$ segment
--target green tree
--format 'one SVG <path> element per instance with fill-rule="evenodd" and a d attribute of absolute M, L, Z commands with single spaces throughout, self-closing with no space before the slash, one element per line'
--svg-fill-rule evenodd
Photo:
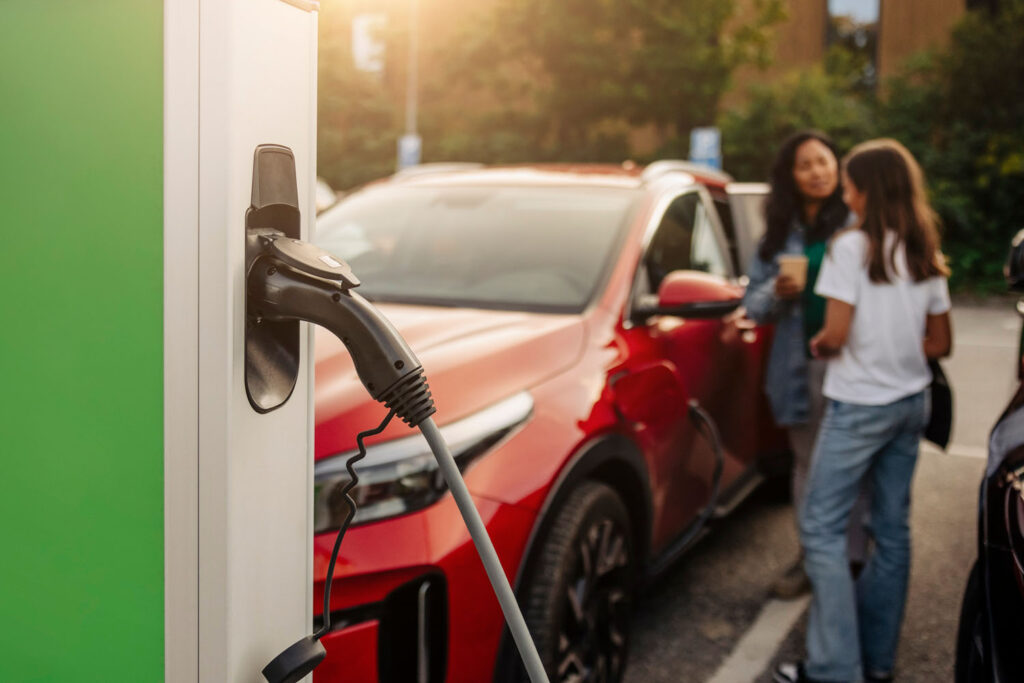
<path fill-rule="evenodd" d="M 785 17 L 783 3 L 773 0 L 757 0 L 745 4 L 745 16 L 737 17 L 737 0 L 629 0 L 632 19 L 629 24 L 637 37 L 627 78 L 631 119 L 634 123 L 653 123 L 669 131 L 669 142 L 662 151 L 667 154 L 682 156 L 688 152 L 689 131 L 696 126 L 709 125 L 714 121 L 721 96 L 729 86 L 731 75 L 738 66 L 748 63 L 767 64 L 770 54 L 770 27 Z"/>
<path fill-rule="evenodd" d="M 350 25 L 355 12 L 336 6 L 320 20 L 318 67 L 318 134 L 317 139 L 318 173 L 336 189 L 347 188 L 388 175 L 394 171 L 397 150 L 396 141 L 402 129 L 395 84 L 384 75 L 360 72 L 353 63 Z M 385 71 L 394 71 L 394 57 L 389 50 Z"/>
<path fill-rule="evenodd" d="M 740 64 L 765 61 L 770 51 L 770 26 L 784 16 L 781 0 L 496 0 L 458 9 L 455 20 L 447 19 L 456 5 L 421 14 L 419 128 L 424 138 L 424 161 L 463 160 L 502 162 L 560 160 L 583 161 L 621 161 L 630 155 L 629 136 L 637 126 L 653 124 L 667 142 L 663 154 L 685 155 L 691 127 L 711 123 L 733 70 Z M 360 0 L 344 7 L 336 5 L 321 17 L 319 158 L 321 174 L 342 189 L 388 173 L 394 168 L 395 142 L 402 130 L 407 35 L 403 3 L 386 0 L 377 5 Z M 358 8 L 389 13 L 388 60 L 383 77 L 359 73 L 352 67 L 349 22 Z"/>
<path fill-rule="evenodd" d="M 634 125 L 654 124 L 670 142 L 665 152 L 685 154 L 691 127 L 712 122 L 720 97 L 737 65 L 768 59 L 769 27 L 784 16 L 782 0 L 746 0 L 742 20 L 738 19 L 738 0 L 499 0 L 495 11 L 466 28 L 444 84 L 467 83 L 480 99 L 501 102 L 506 111 L 514 110 L 522 139 L 538 159 L 621 160 L 628 152 L 627 136 Z"/>
<path fill-rule="evenodd" d="M 921 56 L 903 75 L 887 84 L 888 95 L 880 105 L 880 133 L 902 140 L 921 162 L 931 187 L 931 197 L 944 222 L 944 247 L 952 262 L 954 286 L 992 290 L 1003 289 L 1001 270 L 1010 237 L 1024 226 L 1024 87 L 1024 0 L 1002 0 L 998 12 L 971 12 L 956 26 L 948 49 L 944 53 Z"/>
<path fill-rule="evenodd" d="M 425 60 L 437 66 L 422 79 L 420 125 L 425 140 L 424 157 L 427 161 L 468 160 L 490 163 L 510 163 L 544 160 L 541 153 L 546 127 L 543 114 L 536 105 L 536 80 L 540 76 L 530 55 L 517 53 L 514 46 L 518 44 L 507 27 L 500 27 L 494 4 L 481 4 L 467 11 L 447 35 L 433 36 L 421 47 Z"/>
<path fill-rule="evenodd" d="M 841 151 L 845 151 L 858 142 L 874 135 L 876 128 L 871 101 L 855 93 L 850 84 L 854 82 L 844 71 L 833 71 L 827 75 L 821 65 L 807 70 L 789 74 L 768 85 L 753 86 L 749 91 L 747 104 L 742 108 L 724 112 L 718 119 L 722 132 L 724 165 L 738 179 L 759 181 L 768 179 L 771 162 L 780 143 L 790 135 L 802 129 L 813 128 L 824 131 L 835 140 Z"/>
<path fill-rule="evenodd" d="M 746 106 L 720 115 L 725 165 L 740 179 L 765 179 L 776 147 L 787 135 L 801 128 L 820 128 L 834 137 L 843 152 L 861 140 L 882 136 L 894 137 L 904 143 L 921 163 L 929 183 L 931 201 L 943 220 L 943 245 L 953 268 L 952 287 L 992 291 L 1003 290 L 1001 270 L 1010 237 L 1024 226 L 1024 76 L 1024 0 L 1002 0 L 997 11 L 970 11 L 956 26 L 944 51 L 920 54 L 908 62 L 899 76 L 883 83 L 878 96 L 857 86 L 858 63 L 840 48 L 828 52 L 826 68 L 791 74 L 770 84 L 752 88 Z"/>

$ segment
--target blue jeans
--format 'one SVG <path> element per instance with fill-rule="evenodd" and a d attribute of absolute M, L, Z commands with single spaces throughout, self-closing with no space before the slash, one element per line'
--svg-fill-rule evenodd
<path fill-rule="evenodd" d="M 830 401 L 817 440 L 804 499 L 799 512 L 801 539 L 805 553 L 805 570 L 812 582 L 813 594 L 808 621 L 806 674 L 825 681 L 860 681 L 864 672 L 891 673 L 906 600 L 910 562 L 909 508 L 911 482 L 918 455 L 919 442 L 929 413 L 925 391 L 886 405 L 874 406 Z M 870 477 L 872 494 L 869 530 L 875 542 L 875 549 L 855 584 L 850 572 L 846 539 L 849 517 L 865 476 Z"/>

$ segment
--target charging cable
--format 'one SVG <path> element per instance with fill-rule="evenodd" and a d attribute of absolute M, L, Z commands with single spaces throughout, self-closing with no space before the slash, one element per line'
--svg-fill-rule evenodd
<path fill-rule="evenodd" d="M 254 236 L 259 249 L 247 272 L 247 314 L 254 323 L 302 320 L 319 324 L 340 338 L 352 357 L 356 372 L 371 397 L 389 408 L 389 415 L 376 429 L 359 434 L 360 452 L 346 463 L 351 479 L 345 490 L 350 512 L 336 540 L 325 587 L 323 627 L 316 633 L 295 642 L 262 670 L 269 683 L 295 683 L 314 669 L 327 654 L 319 640 L 329 627 L 329 593 L 333 570 L 342 537 L 355 512 L 355 503 L 347 493 L 355 484 L 354 463 L 365 455 L 361 438 L 381 432 L 395 414 L 411 427 L 419 427 L 430 447 L 460 511 L 480 557 L 532 683 L 549 683 L 543 664 L 489 536 L 448 447 L 431 416 L 436 410 L 420 363 L 393 325 L 371 303 L 352 290 L 360 283 L 346 263 L 315 246 L 273 230 L 263 230 Z"/>
<path fill-rule="evenodd" d="M 354 468 L 354 464 L 366 456 L 366 450 L 363 441 L 366 437 L 381 433 L 388 426 L 396 411 L 392 409 L 378 427 L 359 433 L 356 438 L 358 451 L 346 461 L 346 468 L 349 474 L 350 480 L 341 492 L 349 508 L 348 513 L 338 532 L 329 562 L 324 589 L 323 608 L 322 615 L 323 623 L 321 629 L 314 634 L 314 638 L 319 639 L 329 631 L 331 626 L 330 605 L 330 595 L 336 561 L 343 537 L 356 512 L 356 504 L 349 492 L 358 484 L 358 477 Z"/>
<path fill-rule="evenodd" d="M 688 404 L 688 414 L 698 432 L 708 440 L 715 456 L 715 468 L 713 474 L 711 495 L 708 503 L 701 512 L 698 518 L 684 538 L 676 542 L 680 548 L 687 545 L 702 532 L 714 513 L 720 491 L 720 487 L 724 464 L 724 456 L 720 433 L 712 417 L 695 399 L 691 399 Z"/>

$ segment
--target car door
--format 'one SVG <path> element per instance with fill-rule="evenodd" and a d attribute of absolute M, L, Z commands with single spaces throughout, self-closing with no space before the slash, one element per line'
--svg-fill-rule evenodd
<path fill-rule="evenodd" d="M 721 212 L 727 211 L 732 222 L 741 283 L 745 286 L 747 271 L 766 228 L 765 203 L 771 188 L 767 183 L 730 183 L 725 188 L 724 197 L 715 197 L 717 207 Z M 755 415 L 759 426 L 754 437 L 758 454 L 772 456 L 786 452 L 789 447 L 785 432 L 776 425 L 763 390 L 765 369 L 774 331 L 771 325 L 759 326 L 747 318 L 739 323 L 745 328 L 746 351 L 750 357 L 749 363 L 750 371 L 748 378 L 753 390 L 747 397 L 756 397 L 756 406 L 751 406 L 746 410 Z"/>
<path fill-rule="evenodd" d="M 727 487 L 744 469 L 753 456 L 743 449 L 743 440 L 735 433 L 744 416 L 735 412 L 737 405 L 747 405 L 738 399 L 750 388 L 742 380 L 746 369 L 741 311 L 716 319 L 685 319 L 670 315 L 654 315 L 643 319 L 633 318 L 630 332 L 635 338 L 635 348 L 648 348 L 650 366 L 641 372 L 654 378 L 654 367 L 663 367 L 661 385 L 668 376 L 675 384 L 673 398 L 680 403 L 674 428 L 665 430 L 661 442 L 652 445 L 656 480 L 662 484 L 655 492 L 656 511 L 655 538 L 668 539 L 684 530 L 712 500 L 717 459 L 709 443 L 687 415 L 687 406 L 692 400 L 710 414 L 722 435 L 725 456 L 719 489 Z M 649 235 L 635 277 L 630 310 L 657 295 L 659 285 L 669 273 L 682 270 L 705 273 L 712 286 L 720 289 L 724 299 L 741 294 L 728 253 L 728 246 L 707 190 L 697 186 L 669 200 L 653 232 Z"/>

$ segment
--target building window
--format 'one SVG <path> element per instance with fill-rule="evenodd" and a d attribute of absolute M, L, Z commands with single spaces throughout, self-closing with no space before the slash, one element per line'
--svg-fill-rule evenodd
<path fill-rule="evenodd" d="M 877 84 L 878 42 L 880 0 L 828 0 L 828 23 L 826 39 L 827 48 L 826 67 L 829 72 L 849 80 L 850 87 L 860 90 L 873 90 Z"/>

